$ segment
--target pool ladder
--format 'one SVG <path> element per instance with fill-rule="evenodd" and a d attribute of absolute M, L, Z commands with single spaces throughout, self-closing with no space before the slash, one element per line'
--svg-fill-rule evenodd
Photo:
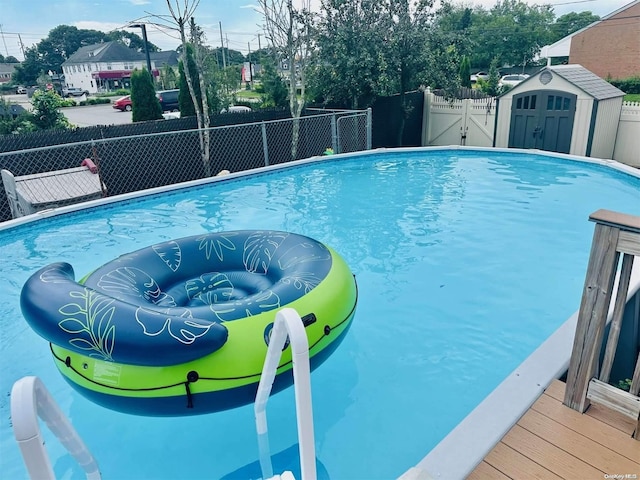
<path fill-rule="evenodd" d="M 32 376 L 22 378 L 14 383 L 11 393 L 11 412 L 14 434 L 20 448 L 30 478 L 41 480 L 55 480 L 55 476 L 39 426 L 38 417 L 42 419 L 84 471 L 88 480 L 101 480 L 101 475 L 96 461 L 80 437 L 39 378 Z"/>
<path fill-rule="evenodd" d="M 266 414 L 266 407 L 271 391 L 284 346 L 288 336 L 291 345 L 298 435 L 301 472 L 301 480 L 315 480 L 317 475 L 316 467 L 313 416 L 311 392 L 309 350 L 307 337 L 302 319 L 294 309 L 284 308 L 276 314 L 264 366 L 259 384 L 254 407 L 258 440 L 260 464 L 263 479 L 294 479 L 290 471 L 274 477 L 268 439 L 268 430 Z"/>
<path fill-rule="evenodd" d="M 289 307 L 279 311 L 276 316 L 254 405 L 262 478 L 274 480 L 295 480 L 293 474 L 287 471 L 280 475 L 273 475 L 269 445 L 266 406 L 270 395 L 283 348 L 288 337 L 291 343 L 301 470 L 302 480 L 316 480 L 316 470 L 314 433 L 311 397 L 309 352 L 308 341 L 302 320 L 297 312 Z M 56 480 L 39 426 L 38 418 L 42 419 L 84 471 L 88 480 L 101 480 L 101 475 L 96 461 L 80 437 L 39 378 L 30 375 L 15 382 L 11 392 L 11 412 L 14 434 L 20 448 L 30 479 Z"/>

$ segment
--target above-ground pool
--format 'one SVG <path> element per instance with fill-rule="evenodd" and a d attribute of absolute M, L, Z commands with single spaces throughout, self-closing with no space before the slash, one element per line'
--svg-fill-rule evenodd
<path fill-rule="evenodd" d="M 512 151 L 458 149 L 409 149 L 330 157 L 204 184 L 164 191 L 0 229 L 0 254 L 3 260 L 0 282 L 1 421 L 0 471 L 5 478 L 27 477 L 10 425 L 9 393 L 15 380 L 33 374 L 42 380 L 98 460 L 104 479 L 260 478 L 258 447 L 252 406 L 196 417 L 163 418 L 126 415 L 92 404 L 66 384 L 54 365 L 48 344 L 29 328 L 20 313 L 19 294 L 27 278 L 41 267 L 56 260 L 72 263 L 78 278 L 122 254 L 162 241 L 207 232 L 243 229 L 285 230 L 312 237 L 332 247 L 344 257 L 358 280 L 359 302 L 351 330 L 332 356 L 311 374 L 318 478 L 343 479 L 392 479 L 416 464 L 579 307 L 593 231 L 588 215 L 601 208 L 640 216 L 640 178 L 624 170 L 573 158 Z M 267 410 L 274 471 L 299 471 L 293 388 L 274 395 Z M 83 478 L 84 474 L 49 431 L 43 428 L 57 478 Z"/>

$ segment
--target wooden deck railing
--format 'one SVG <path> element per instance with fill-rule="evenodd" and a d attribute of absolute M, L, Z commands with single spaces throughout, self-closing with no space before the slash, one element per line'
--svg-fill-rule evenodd
<path fill-rule="evenodd" d="M 598 210 L 588 218 L 596 224 L 579 313 L 571 358 L 569 366 L 564 399 L 564 405 L 583 413 L 592 401 L 622 413 L 637 422 L 633 438 L 640 439 L 640 354 L 637 359 L 629 393 L 608 384 L 617 347 L 632 271 L 634 256 L 640 256 L 640 217 L 603 210 Z M 608 312 L 611 301 L 620 254 L 623 256 L 614 308 L 602 366 L 598 367 Z"/>

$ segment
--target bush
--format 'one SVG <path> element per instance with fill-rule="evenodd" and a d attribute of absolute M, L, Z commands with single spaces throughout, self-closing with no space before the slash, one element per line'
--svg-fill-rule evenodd
<path fill-rule="evenodd" d="M 611 84 L 618 88 L 627 94 L 640 94 L 640 76 L 634 76 L 624 79 L 612 79 L 608 80 Z"/>
<path fill-rule="evenodd" d="M 110 104 L 111 102 L 110 98 L 101 97 L 99 98 L 90 98 L 86 100 L 79 102 L 79 106 L 91 105 L 106 104 Z"/>
<path fill-rule="evenodd" d="M 155 92 L 151 75 L 144 67 L 142 70 L 134 69 L 131 75 L 131 90 L 132 112 L 133 110 L 132 118 L 133 122 L 162 119 L 162 108 L 156 95 Z"/>
<path fill-rule="evenodd" d="M 130 90 L 122 88 L 111 92 L 104 92 L 95 94 L 95 97 L 120 97 L 128 95 L 130 95 Z"/>

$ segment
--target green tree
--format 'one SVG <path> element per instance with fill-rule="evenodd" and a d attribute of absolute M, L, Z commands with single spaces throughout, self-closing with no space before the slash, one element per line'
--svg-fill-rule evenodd
<path fill-rule="evenodd" d="M 471 88 L 471 81 L 470 77 L 471 73 L 470 61 L 468 57 L 464 56 L 460 64 L 460 68 L 459 73 L 461 85 L 464 87 Z"/>
<path fill-rule="evenodd" d="M 141 70 L 135 69 L 131 75 L 131 90 L 132 112 L 132 122 L 162 119 L 162 109 L 154 90 L 153 83 L 150 73 L 144 68 Z"/>
<path fill-rule="evenodd" d="M 474 50 L 471 60 L 472 65 L 479 66 L 488 66 L 494 57 L 498 57 L 500 65 L 525 65 L 531 62 L 540 51 L 541 47 L 550 43 L 551 35 L 551 26 L 555 17 L 551 5 L 530 5 L 521 0 L 498 0 L 494 7 L 487 11 L 480 9 L 475 10 L 469 32 L 482 47 Z"/>
<path fill-rule="evenodd" d="M 11 55 L 8 56 L 3 59 L 3 63 L 20 63 L 18 59 L 15 57 Z"/>
<path fill-rule="evenodd" d="M 498 58 L 494 56 L 494 58 L 491 62 L 489 69 L 489 76 L 487 80 L 478 79 L 478 84 L 481 90 L 488 95 L 495 96 L 501 93 L 498 85 L 500 77 L 498 68 L 499 64 Z"/>
<path fill-rule="evenodd" d="M 137 51 L 141 53 L 145 53 L 145 44 L 143 38 L 136 34 L 128 31 L 117 30 L 107 33 L 109 40 L 116 41 L 125 45 L 129 48 Z M 161 50 L 156 45 L 151 42 L 147 41 L 147 47 L 149 52 L 156 52 Z"/>
<path fill-rule="evenodd" d="M 196 115 L 196 109 L 188 87 L 183 61 L 179 61 L 179 106 L 181 117 L 194 116 Z M 190 44 L 186 44 L 186 61 L 191 74 L 191 78 L 198 78 L 198 70 L 194 58 L 194 47 Z M 199 82 L 194 82 L 193 88 L 201 110 L 202 108 L 202 93 Z"/>
<path fill-rule="evenodd" d="M 43 130 L 64 130 L 72 127 L 71 125 L 63 114 L 59 109 L 63 104 L 63 99 L 57 93 L 52 90 L 45 90 L 47 91 L 37 90 L 34 94 L 31 100 L 32 106 L 32 121 L 37 128 Z"/>
<path fill-rule="evenodd" d="M 14 118 L 12 111 L 13 104 L 5 99 L 4 97 L 0 97 L 0 135 L 31 132 L 37 130 L 37 128 L 33 122 L 33 115 L 30 113 L 25 111 Z"/>
<path fill-rule="evenodd" d="M 573 12 L 560 16 L 551 27 L 550 43 L 553 43 L 583 28 L 600 19 L 601 18 L 589 11 L 583 12 Z"/>
<path fill-rule="evenodd" d="M 388 85 L 386 74 L 388 66 L 384 52 L 386 35 L 380 34 L 387 28 L 381 24 L 385 14 L 383 2 L 372 0 L 356 0 L 349 2 L 338 0 L 322 0 L 321 12 L 314 37 L 317 45 L 312 61 L 309 76 L 310 95 L 316 102 L 347 108 L 365 108 L 371 105 L 377 96 L 385 93 Z"/>
<path fill-rule="evenodd" d="M 273 59 L 266 57 L 262 57 L 263 72 L 261 78 L 261 83 L 257 90 L 261 94 L 263 107 L 288 107 L 288 89 L 277 72 L 275 66 Z"/>
<path fill-rule="evenodd" d="M 160 71 L 160 82 L 163 89 L 171 89 L 178 88 L 179 84 L 179 79 L 176 75 L 175 69 L 171 65 L 165 64 Z"/>

